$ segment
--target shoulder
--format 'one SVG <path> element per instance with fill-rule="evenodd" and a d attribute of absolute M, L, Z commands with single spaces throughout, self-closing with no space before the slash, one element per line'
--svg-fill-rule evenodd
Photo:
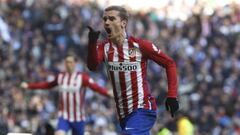
<path fill-rule="evenodd" d="M 55 73 L 55 76 L 61 76 L 66 74 L 66 72 L 62 71 L 58 71 L 60 72 Z"/>
<path fill-rule="evenodd" d="M 84 78 L 88 78 L 89 76 L 87 72 L 76 72 Z"/>
<path fill-rule="evenodd" d="M 106 40 L 98 41 L 97 45 L 98 43 L 98 46 L 104 46 L 109 43 L 108 39 L 104 39 Z"/>
<path fill-rule="evenodd" d="M 140 48 L 152 45 L 152 42 L 151 41 L 140 38 L 135 38 L 137 37 L 130 36 L 129 41 L 130 39 L 130 43 L 131 41 L 136 47 L 138 44 L 139 48 Z"/>
<path fill-rule="evenodd" d="M 84 83 L 93 83 L 94 81 L 90 75 L 86 72 L 81 72 L 82 78 Z"/>
<path fill-rule="evenodd" d="M 135 43 L 137 43 L 139 46 L 140 47 L 148 45 L 151 45 L 153 43 L 151 41 L 140 38 L 135 38 L 137 37 L 130 36 L 129 41 Z"/>

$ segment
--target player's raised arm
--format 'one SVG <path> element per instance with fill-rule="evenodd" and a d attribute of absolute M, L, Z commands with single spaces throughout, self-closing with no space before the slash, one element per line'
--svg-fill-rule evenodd
<path fill-rule="evenodd" d="M 174 114 L 179 108 L 178 102 L 177 99 L 177 90 L 178 86 L 177 75 L 177 71 L 175 61 L 159 49 L 153 44 L 150 42 L 141 40 L 142 43 L 141 50 L 146 58 L 148 58 L 154 61 L 166 69 L 167 78 L 168 86 L 167 98 L 165 103 L 166 107 L 167 110 L 170 111 L 172 116 L 174 116 Z"/>
<path fill-rule="evenodd" d="M 94 81 L 93 79 L 89 77 L 85 72 L 83 75 L 83 85 L 90 88 L 91 89 L 105 96 L 109 97 L 113 97 L 112 93 L 111 95 L 112 92 L 105 88 L 100 86 L 95 82 Z"/>
<path fill-rule="evenodd" d="M 55 87 L 57 84 L 57 80 L 56 77 L 53 81 L 47 82 L 40 82 L 32 83 L 22 82 L 20 85 L 21 88 L 28 89 L 33 89 L 31 90 L 38 89 L 44 89 L 42 90 L 47 89 L 49 89 Z"/>
<path fill-rule="evenodd" d="M 100 32 L 101 31 L 94 31 L 92 27 L 88 26 L 89 31 L 88 38 L 88 47 L 87 64 L 87 68 L 88 66 L 89 70 L 92 70 L 93 71 L 97 69 L 98 65 L 100 64 L 103 59 L 103 48 L 100 47 L 103 47 L 99 45 L 98 47 L 97 42 Z"/>

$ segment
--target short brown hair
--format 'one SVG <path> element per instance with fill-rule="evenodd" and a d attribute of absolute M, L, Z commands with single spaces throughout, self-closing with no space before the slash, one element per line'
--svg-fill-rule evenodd
<path fill-rule="evenodd" d="M 72 57 L 76 63 L 77 60 L 77 58 L 75 54 L 76 53 L 70 52 L 69 52 L 65 55 L 65 59 L 69 57 Z"/>
<path fill-rule="evenodd" d="M 120 6 L 110 6 L 106 8 L 105 11 L 110 11 L 114 10 L 119 12 L 119 15 L 122 20 L 124 20 L 128 21 L 128 19 L 129 15 L 126 9 Z"/>

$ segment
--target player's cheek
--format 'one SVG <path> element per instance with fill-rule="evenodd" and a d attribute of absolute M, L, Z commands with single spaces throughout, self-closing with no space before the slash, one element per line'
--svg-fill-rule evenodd
<path fill-rule="evenodd" d="M 113 25 L 114 32 L 119 32 L 120 28 L 120 27 L 117 23 Z"/>

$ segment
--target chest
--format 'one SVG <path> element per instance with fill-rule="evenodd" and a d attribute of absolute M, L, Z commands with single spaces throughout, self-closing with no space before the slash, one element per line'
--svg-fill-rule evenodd
<path fill-rule="evenodd" d="M 76 73 L 71 75 L 69 74 L 59 74 L 58 79 L 58 87 L 59 91 L 64 92 L 64 91 L 69 92 L 76 92 L 80 91 L 80 90 L 82 86 L 82 75 Z"/>
<path fill-rule="evenodd" d="M 142 61 L 143 63 L 142 54 L 138 46 L 134 46 L 134 44 L 130 45 L 127 43 L 126 43 L 121 46 L 109 45 L 111 44 L 106 45 L 104 49 L 104 55 L 105 62 L 109 71 L 136 71 L 140 69 L 141 63 Z"/>
<path fill-rule="evenodd" d="M 126 43 L 121 46 L 112 45 L 108 44 L 104 47 L 104 57 L 105 61 L 112 62 L 141 62 L 142 60 L 142 54 L 140 50 L 137 46 L 131 45 L 130 45 L 127 43 Z"/>

